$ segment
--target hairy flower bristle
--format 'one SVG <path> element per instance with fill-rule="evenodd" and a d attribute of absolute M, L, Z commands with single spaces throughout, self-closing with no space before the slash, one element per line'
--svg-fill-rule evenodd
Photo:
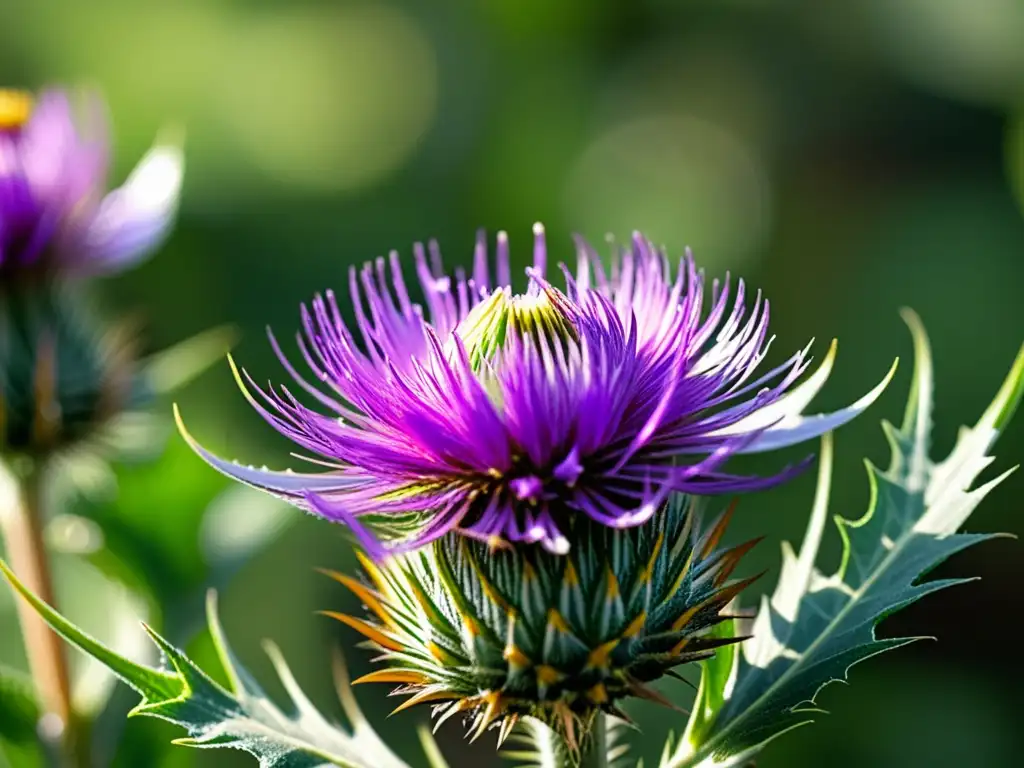
<path fill-rule="evenodd" d="M 684 497 L 673 501 L 644 525 L 624 530 L 609 529 L 580 515 L 567 528 L 572 544 L 564 557 L 535 546 L 496 549 L 458 535 L 447 535 L 429 547 L 379 564 L 362 556 L 367 582 L 328 572 L 356 595 L 369 611 L 369 621 L 341 613 L 327 613 L 362 634 L 385 666 L 356 681 L 398 684 L 395 694 L 409 696 L 397 709 L 429 702 L 439 723 L 458 714 L 464 715 L 475 738 L 494 725 L 504 737 L 518 718 L 527 715 L 544 720 L 572 742 L 598 711 L 624 716 L 618 705 L 625 697 L 662 698 L 648 685 L 677 666 L 710 657 L 718 646 L 736 641 L 709 632 L 724 619 L 723 609 L 753 579 L 729 580 L 739 560 L 754 542 L 726 549 L 719 544 L 730 513 L 702 531 L 696 500 Z"/>

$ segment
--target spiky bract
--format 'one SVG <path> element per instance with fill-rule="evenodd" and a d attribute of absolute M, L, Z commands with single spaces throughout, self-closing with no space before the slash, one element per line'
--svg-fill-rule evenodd
<path fill-rule="evenodd" d="M 750 580 L 728 581 L 737 563 L 753 542 L 729 549 L 719 547 L 729 513 L 704 532 L 695 500 L 681 496 L 643 526 L 619 531 L 578 515 L 568 528 L 572 544 L 566 557 L 550 553 L 538 546 L 490 548 L 485 544 L 452 534 L 419 551 L 378 564 L 362 556 L 370 584 L 332 573 L 361 599 L 372 614 L 369 621 L 343 614 L 329 614 L 362 633 L 386 665 L 360 680 L 400 684 L 395 693 L 411 696 L 399 708 L 430 701 L 440 722 L 458 713 L 468 714 L 475 737 L 496 724 L 503 740 L 520 716 L 530 715 L 549 723 L 572 743 L 599 710 L 623 716 L 616 704 L 626 696 L 661 699 L 647 684 L 682 664 L 712 656 L 716 647 L 733 640 L 711 636 L 709 631 L 723 619 L 723 609 Z"/>
<path fill-rule="evenodd" d="M 31 290 L 7 292 L 0 303 L 0 456 L 48 457 L 102 436 L 105 428 L 117 417 L 146 403 L 150 394 L 146 378 L 139 373 L 133 336 L 125 325 L 108 328 L 98 322 L 70 289 L 40 284 Z"/>

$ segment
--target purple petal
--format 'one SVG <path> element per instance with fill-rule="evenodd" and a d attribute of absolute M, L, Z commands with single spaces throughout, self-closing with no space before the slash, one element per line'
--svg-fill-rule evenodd
<path fill-rule="evenodd" d="M 306 493 L 312 491 L 320 493 L 337 492 L 343 491 L 354 486 L 357 481 L 334 474 L 326 473 L 306 474 L 289 471 L 275 471 L 243 465 L 220 458 L 203 447 L 189 432 L 185 426 L 177 406 L 174 405 L 174 415 L 179 432 L 193 450 L 212 467 L 227 476 L 254 488 L 272 493 L 294 504 L 305 497 Z"/>
<path fill-rule="evenodd" d="M 65 248 L 82 247 L 90 258 L 76 261 L 80 271 L 93 274 L 120 271 L 138 262 L 160 245 L 170 230 L 177 207 L 183 172 L 184 159 L 181 147 L 173 144 L 156 145 L 145 155 L 121 187 L 109 193 L 102 201 L 81 235 L 81 242 L 66 243 Z"/>
<path fill-rule="evenodd" d="M 754 413 L 728 426 L 710 433 L 714 436 L 734 435 L 782 425 L 786 419 L 791 419 L 800 415 L 828 380 L 835 361 L 837 342 L 833 341 L 824 359 L 818 369 L 803 383 L 773 403 L 759 409 Z"/>
<path fill-rule="evenodd" d="M 85 93 L 82 123 L 77 127 L 68 97 L 63 91 L 51 90 L 42 93 L 37 100 L 34 110 L 20 137 L 20 154 L 25 176 L 37 197 L 67 214 L 84 199 L 99 195 L 104 182 L 109 159 L 109 142 L 106 117 L 102 100 L 94 93 Z"/>

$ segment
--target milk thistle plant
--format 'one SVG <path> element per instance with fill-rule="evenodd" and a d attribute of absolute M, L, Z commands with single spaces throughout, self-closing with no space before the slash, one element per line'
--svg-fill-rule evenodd
<path fill-rule="evenodd" d="M 324 611 L 353 630 L 379 666 L 355 682 L 392 685 L 398 710 L 422 710 L 435 726 L 458 722 L 473 741 L 492 734 L 499 749 L 522 766 L 627 766 L 631 700 L 642 699 L 691 710 L 663 751 L 660 768 L 745 765 L 774 738 L 813 719 L 818 691 L 862 660 L 911 640 L 875 638 L 879 619 L 954 581 L 921 581 L 924 574 L 948 556 L 989 536 L 957 533 L 975 506 L 1004 475 L 976 487 L 977 476 L 993 461 L 988 452 L 1024 394 L 1024 347 L 988 409 L 942 462 L 929 457 L 933 380 L 928 338 L 915 314 L 904 313 L 914 340 L 913 382 L 902 426 L 884 425 L 893 455 L 887 471 L 868 467 L 873 500 L 863 517 L 836 510 L 845 555 L 837 572 L 826 576 L 815 565 L 829 507 L 833 431 L 865 412 L 890 382 L 895 364 L 876 387 L 848 407 L 827 414 L 804 414 L 833 371 L 835 343 L 812 373 L 809 346 L 771 370 L 762 367 L 770 343 L 768 301 L 737 280 L 707 281 L 690 253 L 677 257 L 638 234 L 604 258 L 582 239 L 575 242 L 573 267 L 548 268 L 563 257 L 535 227 L 532 264 L 521 279 L 512 273 L 508 237 L 498 234 L 493 255 L 481 234 L 468 271 L 445 272 L 437 244 L 414 247 L 411 275 L 397 252 L 350 272 L 346 297 L 327 292 L 302 309 L 296 359 L 269 339 L 292 383 L 260 388 L 231 362 L 242 391 L 262 417 L 307 455 L 311 471 L 260 469 L 220 458 L 193 438 L 178 416 L 183 439 L 213 468 L 351 532 L 362 572 L 326 572 L 360 601 L 363 612 Z M 209 595 L 208 624 L 230 685 L 224 688 L 159 633 L 147 627 L 165 662 L 155 669 L 120 656 L 69 622 L 10 568 L 0 565 L 13 587 L 64 638 L 101 661 L 143 696 L 134 713 L 167 719 L 187 730 L 184 746 L 241 748 L 268 768 L 396 768 L 408 765 L 360 712 L 341 664 L 336 677 L 348 724 L 333 724 L 303 696 L 276 647 L 268 650 L 292 704 L 287 711 L 276 706 L 234 658 Z M 779 585 L 754 614 L 742 609 L 743 591 L 758 578 L 744 569 L 743 557 L 755 542 L 726 544 L 729 519 L 759 504 L 752 492 L 782 483 L 811 466 L 810 458 L 764 476 L 739 474 L 731 458 L 809 442 L 820 444 L 817 493 L 800 554 L 785 546 Z M 662 681 L 693 671 L 701 677 L 694 701 L 677 701 L 659 688 Z M 421 730 L 425 759 L 434 768 L 449 765 L 429 732 Z"/>

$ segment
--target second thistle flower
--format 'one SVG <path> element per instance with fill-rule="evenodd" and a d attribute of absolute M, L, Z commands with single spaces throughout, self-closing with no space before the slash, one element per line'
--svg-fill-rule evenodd
<path fill-rule="evenodd" d="M 157 144 L 140 162 L 122 187 L 106 191 L 111 151 L 102 101 L 92 93 L 81 99 L 83 109 L 75 112 L 69 92 L 50 88 L 37 96 L 23 91 L 0 89 L 0 462 L 15 457 L 47 458 L 111 438 L 118 417 L 141 406 L 149 398 L 151 384 L 136 357 L 136 343 L 126 323 L 108 325 L 84 307 L 74 279 L 121 270 L 145 257 L 162 242 L 172 225 L 182 178 L 181 147 Z"/>
<path fill-rule="evenodd" d="M 437 246 L 415 249 L 415 268 L 425 305 L 412 301 L 397 252 L 350 273 L 349 291 L 357 322 L 350 329 L 332 292 L 303 308 L 298 347 L 315 383 L 305 380 L 270 337 L 287 371 L 319 408 L 309 408 L 285 387 L 264 391 L 238 377 L 249 399 L 262 416 L 305 451 L 324 472 L 300 473 L 259 470 L 219 459 L 185 436 L 208 462 L 231 477 L 284 498 L 313 513 L 352 527 L 372 557 L 415 549 L 454 530 L 479 540 L 536 543 L 560 555 L 568 550 L 567 526 L 576 514 L 612 528 L 632 528 L 651 518 L 673 492 L 700 494 L 735 493 L 772 486 L 792 476 L 803 464 L 767 477 L 734 475 L 723 468 L 733 454 L 774 449 L 811 439 L 854 418 L 878 396 L 890 377 L 852 406 L 828 415 L 805 418 L 801 413 L 829 376 L 834 351 L 802 386 L 793 387 L 811 363 L 806 348 L 767 373 L 757 372 L 768 349 L 768 302 L 758 294 L 748 308 L 745 284 L 713 281 L 709 306 L 705 306 L 705 278 L 688 253 L 674 268 L 667 255 L 639 234 L 613 256 L 610 274 L 586 242 L 577 242 L 577 269 L 563 268 L 565 288 L 557 288 L 547 278 L 548 249 L 543 229 L 537 225 L 527 291 L 513 292 L 507 238 L 498 235 L 496 271 L 492 272 L 483 236 L 478 241 L 471 273 L 445 274 Z"/>

